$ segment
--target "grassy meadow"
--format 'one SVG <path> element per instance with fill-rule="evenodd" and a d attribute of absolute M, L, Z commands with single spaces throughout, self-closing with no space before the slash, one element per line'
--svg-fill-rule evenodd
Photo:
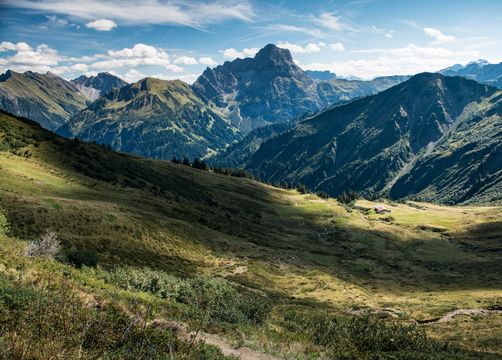
<path fill-rule="evenodd" d="M 0 113 L 0 206 L 11 227 L 0 234 L 0 317 L 5 335 L 0 341 L 21 351 L 17 358 L 33 358 L 65 351 L 67 358 L 128 357 L 134 344 L 151 344 L 137 347 L 136 359 L 165 353 L 165 358 L 219 358 L 224 356 L 215 348 L 166 331 L 153 331 L 151 321 L 168 321 L 187 324 L 188 329 L 218 336 L 229 344 L 288 359 L 359 358 L 385 358 L 421 358 L 430 352 L 439 358 L 497 358 L 502 356 L 502 313 L 494 313 L 484 316 L 458 316 L 444 323 L 435 320 L 456 309 L 502 309 L 502 207 L 453 207 L 424 203 L 359 200 L 347 205 L 311 194 L 277 188 L 247 179 L 225 176 L 180 165 L 115 153 L 97 145 L 65 140 L 42 130 L 35 124 Z M 28 241 L 38 239 L 48 229 L 57 233 L 64 255 L 84 250 L 97 256 L 97 266 L 77 268 L 64 261 L 22 256 Z M 36 297 L 48 300 L 45 322 L 62 324 L 59 338 L 66 339 L 72 331 L 83 335 L 72 343 L 65 340 L 44 348 L 24 322 L 17 325 L 26 333 L 8 327 L 15 310 L 23 316 L 38 316 Z M 402 338 L 402 352 L 377 341 L 358 344 L 355 338 L 398 339 L 404 331 L 411 332 Z M 87 324 L 103 324 L 104 334 L 128 333 L 116 340 L 111 334 L 106 341 L 96 334 L 88 340 Z M 205 292 L 218 294 L 210 305 L 232 298 L 222 309 L 209 311 L 201 296 Z M 59 323 L 54 319 L 62 305 L 51 299 L 62 299 L 65 307 L 77 309 Z M 372 208 L 382 204 L 392 212 L 376 215 Z M 69 324 L 80 323 L 84 328 L 72 329 Z M 25 297 L 33 308 L 20 305 Z"/>

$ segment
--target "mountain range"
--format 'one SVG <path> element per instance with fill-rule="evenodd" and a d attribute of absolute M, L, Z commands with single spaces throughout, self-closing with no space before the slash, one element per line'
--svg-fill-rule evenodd
<path fill-rule="evenodd" d="M 499 140 L 502 136 L 500 121 L 500 97 L 496 88 L 479 82 L 497 84 L 497 65 L 481 61 L 451 67 L 435 74 L 378 77 L 370 81 L 341 79 L 332 73 L 305 71 L 295 64 L 289 51 L 269 43 L 252 58 L 237 59 L 211 69 L 207 68 L 193 85 L 177 80 L 145 78 L 130 85 L 108 72 L 67 81 L 51 73 L 44 74 L 8 72 L 0 76 L 0 106 L 8 112 L 30 118 L 66 137 L 109 145 L 115 150 L 158 159 L 170 159 L 174 156 L 205 159 L 217 166 L 245 168 L 266 181 L 277 183 L 304 184 L 312 190 L 325 192 L 334 197 L 351 189 L 369 197 L 384 195 L 394 198 L 415 198 L 446 203 L 499 202 L 501 177 Z"/>
<path fill-rule="evenodd" d="M 502 89 L 502 63 L 492 64 L 485 60 L 481 59 L 476 61 L 471 62 L 466 65 L 457 64 L 440 71 L 443 75 L 452 76 L 460 76 L 475 80 L 479 82 L 494 86 Z"/>
<path fill-rule="evenodd" d="M 260 50 L 253 58 L 237 59 L 211 69 L 207 68 L 194 84 L 194 91 L 207 102 L 215 105 L 230 119 L 231 123 L 245 134 L 256 128 L 269 124 L 278 122 L 293 121 L 319 111 L 335 104 L 355 98 L 375 93 L 405 80 L 407 76 L 389 77 L 375 81 L 366 81 L 335 79 L 324 81 L 315 80 L 294 63 L 290 51 L 270 44 Z"/>
<path fill-rule="evenodd" d="M 495 202 L 502 200 L 501 191 L 502 177 L 500 140 L 502 136 L 501 108 L 502 94 L 496 88 L 459 77 L 445 77 L 439 74 L 424 73 L 415 76 L 407 81 L 382 92 L 324 112 L 265 142 L 240 165 L 251 171 L 263 179 L 273 182 L 303 183 L 315 191 L 322 191 L 334 196 L 349 190 L 357 191 L 369 196 L 388 194 L 395 198 L 413 197 L 446 203 Z"/>
<path fill-rule="evenodd" d="M 258 52 L 254 58 L 238 59 L 205 71 L 193 85 L 178 81 L 166 81 L 152 78 L 144 79 L 130 85 L 110 73 L 102 73 L 90 77 L 83 75 L 68 82 L 52 74 L 16 73 L 16 77 L 28 90 L 19 93 L 20 86 L 15 83 L 9 86 L 9 82 L 0 83 L 2 108 L 12 113 L 34 119 L 47 128 L 69 137 L 76 137 L 109 145 L 116 150 L 131 152 L 139 155 L 165 159 L 182 156 L 205 158 L 220 153 L 252 130 L 267 124 L 295 122 L 309 115 L 339 103 L 383 90 L 408 78 L 404 76 L 378 78 L 372 81 L 356 81 L 337 79 L 326 81 L 314 80 L 293 62 L 290 52 L 270 44 Z M 40 88 L 41 95 L 33 98 L 31 88 Z"/>

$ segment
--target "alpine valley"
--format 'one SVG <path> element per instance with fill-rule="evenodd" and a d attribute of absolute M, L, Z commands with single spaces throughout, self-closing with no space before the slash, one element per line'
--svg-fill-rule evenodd
<path fill-rule="evenodd" d="M 376 60 L 342 61 L 344 57 L 382 54 L 376 61 L 380 74 L 392 74 L 394 68 L 415 69 L 426 61 L 446 67 L 450 57 L 464 52 L 443 50 L 438 47 L 471 41 L 430 28 L 422 29 L 415 21 L 399 21 L 428 40 L 428 48 L 354 50 L 348 47 L 362 32 L 373 43 L 377 37 L 389 44 L 402 34 L 374 26 L 357 26 L 337 12 L 307 15 L 282 11 L 286 4 L 263 6 L 271 18 L 292 16 L 295 23 L 260 25 L 248 1 L 30 1 L 6 2 L 5 9 L 19 14 L 1 28 L 15 27 L 21 35 L 34 29 L 59 44 L 64 31 L 90 48 L 103 49 L 108 38 L 118 42 L 153 34 L 162 27 L 161 44 L 176 44 L 179 36 L 194 45 L 209 41 L 227 42 L 220 29 L 242 23 L 250 33 L 234 42 L 262 41 L 262 32 L 282 31 L 325 39 L 347 28 L 347 44 L 319 41 L 302 45 L 286 44 L 291 50 L 270 44 L 263 47 L 219 50 L 222 58 L 235 59 L 218 65 L 203 51 L 172 50 L 141 44 L 120 50 L 59 52 L 46 45 L 0 42 L 0 66 L 11 64 L 26 72 L 7 71 L 0 76 L 0 360 L 84 359 L 267 360 L 396 359 L 501 359 L 502 353 L 502 92 L 500 66 L 482 61 L 453 66 L 433 73 L 399 74 L 362 80 L 334 67 L 349 64 L 363 74 Z M 166 80 L 134 70 L 154 66 L 175 72 L 182 66 L 200 66 L 192 84 L 179 80 Z M 15 19 L 36 16 L 36 27 L 21 31 Z M 297 54 L 319 55 L 318 62 L 302 69 Z M 73 79 L 31 71 L 49 68 Z M 346 5 L 354 10 L 374 2 L 356 1 Z M 55 14 L 42 16 L 37 12 L 58 5 Z M 410 67 L 397 63 L 404 56 Z"/>

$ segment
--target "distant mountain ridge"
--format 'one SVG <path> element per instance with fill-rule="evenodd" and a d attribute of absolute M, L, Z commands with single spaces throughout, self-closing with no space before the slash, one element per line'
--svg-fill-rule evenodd
<path fill-rule="evenodd" d="M 90 76 L 82 75 L 79 77 L 72 80 L 71 81 L 87 99 L 91 101 L 95 101 L 98 97 L 107 93 L 114 88 L 120 88 L 127 85 L 128 83 L 116 76 L 107 72 L 103 72 L 94 76 Z"/>
<path fill-rule="evenodd" d="M 86 107 L 86 99 L 74 84 L 50 72 L 43 74 L 28 71 L 24 73 L 20 73 L 9 70 L 0 76 L 0 108 L 13 114 L 29 118 L 38 122 L 45 128 L 51 130 L 55 130 L 64 124 L 75 114 Z"/>
<path fill-rule="evenodd" d="M 485 60 L 481 59 L 476 61 L 471 62 L 466 65 L 457 64 L 451 67 L 441 70 L 440 73 L 447 76 L 461 76 L 470 79 L 502 89 L 502 62 L 497 64 L 492 64 Z"/>
<path fill-rule="evenodd" d="M 502 164 L 500 158 L 502 131 L 500 104 L 502 96 L 495 88 L 458 77 L 445 77 L 439 74 L 424 73 L 382 92 L 324 112 L 265 142 L 241 165 L 263 179 L 273 182 L 303 183 L 315 191 L 324 191 L 334 196 L 348 190 L 355 190 L 370 196 L 387 193 L 396 198 L 418 196 L 431 201 L 452 202 L 494 201 L 502 194 L 493 189 L 502 185 Z M 468 153 L 470 160 L 466 163 L 460 158 Z M 463 144 L 458 153 L 453 150 L 460 145 L 459 141 Z M 483 125 L 487 127 L 482 131 L 474 131 Z"/>

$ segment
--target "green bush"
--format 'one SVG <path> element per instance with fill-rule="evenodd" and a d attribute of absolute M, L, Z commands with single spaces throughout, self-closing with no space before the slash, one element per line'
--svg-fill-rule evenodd
<path fill-rule="evenodd" d="M 7 235 L 7 234 L 10 230 L 10 225 L 8 220 L 4 212 L 0 206 L 0 236 L 3 235 Z"/>
<path fill-rule="evenodd" d="M 263 297 L 248 291 L 248 292 L 239 291 L 232 286 L 225 279 L 210 277 L 200 277 L 192 279 L 181 279 L 162 271 L 145 268 L 140 269 L 129 267 L 119 267 L 109 271 L 106 271 L 100 268 L 93 270 L 93 274 L 108 282 L 129 290 L 134 290 L 147 292 L 159 297 L 169 299 L 185 305 L 187 310 L 187 317 L 195 320 L 199 323 L 215 323 L 222 322 L 236 324 L 262 324 L 267 318 L 271 310 L 269 301 Z"/>

